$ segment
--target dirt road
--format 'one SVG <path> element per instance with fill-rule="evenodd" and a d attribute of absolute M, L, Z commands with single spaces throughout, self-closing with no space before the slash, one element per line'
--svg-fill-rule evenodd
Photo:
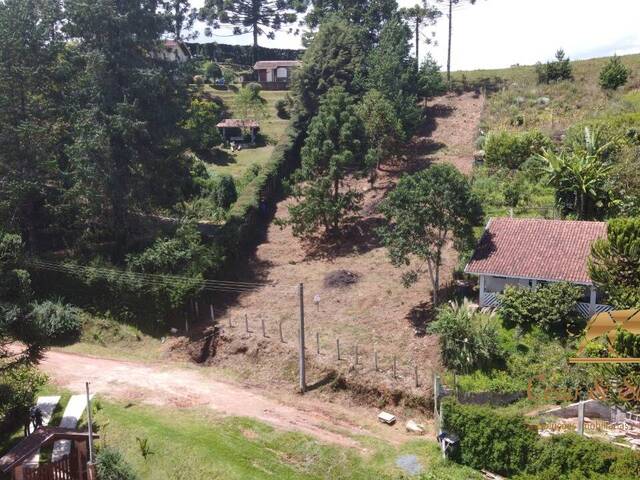
<path fill-rule="evenodd" d="M 53 351 L 49 351 L 40 364 L 41 370 L 48 374 L 55 384 L 75 392 L 84 392 L 84 381 L 90 381 L 93 392 L 108 398 L 154 405 L 167 405 L 185 408 L 199 406 L 205 406 L 226 415 L 251 417 L 283 429 L 300 431 L 323 441 L 357 448 L 359 444 L 351 435 L 366 434 L 370 432 L 348 420 L 358 413 L 333 404 L 329 405 L 313 399 L 296 398 L 296 406 L 288 405 L 257 390 L 217 379 L 196 369 L 105 359 Z"/>

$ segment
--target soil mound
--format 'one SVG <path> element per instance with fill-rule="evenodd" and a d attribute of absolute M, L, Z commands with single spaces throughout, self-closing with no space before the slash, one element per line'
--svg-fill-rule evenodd
<path fill-rule="evenodd" d="M 360 278 L 359 274 L 346 270 L 337 270 L 327 274 L 324 279 L 324 284 L 325 288 L 341 288 L 349 286 L 358 282 Z"/>

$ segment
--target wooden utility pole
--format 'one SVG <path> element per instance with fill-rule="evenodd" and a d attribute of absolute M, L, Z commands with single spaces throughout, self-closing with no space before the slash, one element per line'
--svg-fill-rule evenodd
<path fill-rule="evenodd" d="M 92 409 L 90 393 L 89 388 L 89 382 L 86 382 L 86 389 L 87 409 L 88 431 L 88 451 L 89 457 L 87 467 L 89 476 L 95 479 L 95 465 L 93 447 L 93 436 L 92 413 Z"/>
<path fill-rule="evenodd" d="M 303 393 L 306 391 L 306 382 L 305 359 L 305 344 L 304 321 L 304 290 L 303 283 L 299 283 L 299 303 L 300 315 L 299 338 L 299 384 L 300 392 Z"/>
<path fill-rule="evenodd" d="M 454 0 L 449 0 L 449 10 L 448 17 L 449 21 L 448 28 L 448 44 L 447 67 L 447 81 L 450 86 L 451 80 L 451 53 L 452 31 L 452 20 L 453 4 Z"/>

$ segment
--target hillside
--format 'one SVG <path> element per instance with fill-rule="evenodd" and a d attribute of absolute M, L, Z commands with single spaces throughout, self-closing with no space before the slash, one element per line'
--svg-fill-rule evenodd
<path fill-rule="evenodd" d="M 546 84 L 538 84 L 535 66 L 515 66 L 510 68 L 490 70 L 459 71 L 452 73 L 454 83 L 459 86 L 486 86 L 489 99 L 480 124 L 483 130 L 504 129 L 523 131 L 529 129 L 536 128 L 552 135 L 560 133 L 573 123 L 609 112 L 624 111 L 635 111 L 640 109 L 640 97 L 635 93 L 640 87 L 640 54 L 620 56 L 623 63 L 632 70 L 627 85 L 613 92 L 603 91 L 598 84 L 599 73 L 610 57 L 607 57 L 571 62 L 575 81 Z"/>

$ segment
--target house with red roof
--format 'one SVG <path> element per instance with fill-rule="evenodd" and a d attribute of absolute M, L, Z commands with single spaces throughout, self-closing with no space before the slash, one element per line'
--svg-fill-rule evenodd
<path fill-rule="evenodd" d="M 269 60 L 267 61 L 260 61 L 256 62 L 253 68 L 258 80 L 262 87 L 268 90 L 285 90 L 289 88 L 293 73 L 293 71 L 301 65 L 300 60 Z"/>
<path fill-rule="evenodd" d="M 490 219 L 469 263 L 465 267 L 465 273 L 479 276 L 479 303 L 481 307 L 498 306 L 498 295 L 509 285 L 530 288 L 549 282 L 567 282 L 584 287 L 585 296 L 576 308 L 584 315 L 588 316 L 612 309 L 607 305 L 599 304 L 600 296 L 589 276 L 587 264 L 592 244 L 595 240 L 605 238 L 607 234 L 606 222 L 575 221 L 519 218 L 501 218 Z"/>

